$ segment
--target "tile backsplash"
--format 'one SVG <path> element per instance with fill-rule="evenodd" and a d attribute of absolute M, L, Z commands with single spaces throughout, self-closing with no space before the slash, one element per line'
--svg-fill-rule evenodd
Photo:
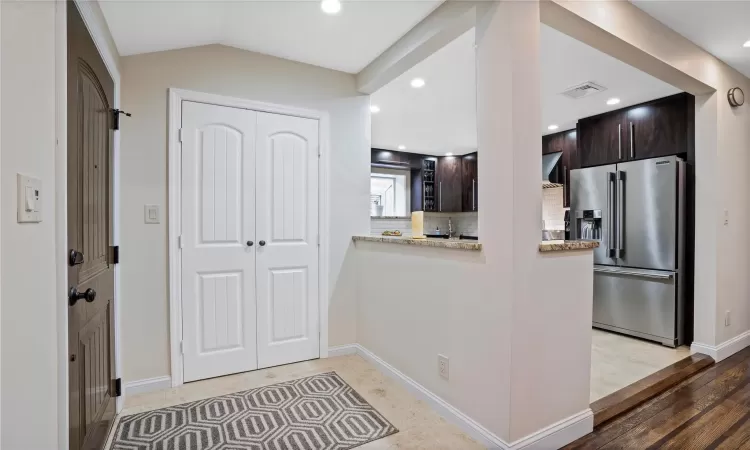
<path fill-rule="evenodd" d="M 564 217 L 565 217 L 564 204 L 564 191 L 562 186 L 558 187 L 552 188 L 543 188 L 543 202 L 542 209 L 543 229 L 552 230 L 564 230 L 565 226 Z"/>
<path fill-rule="evenodd" d="M 450 217 L 454 229 L 457 235 L 462 234 L 472 236 L 478 236 L 478 212 L 448 213 L 425 213 L 424 222 L 425 234 L 434 234 L 436 227 L 440 227 L 440 233 L 443 234 L 447 233 L 448 227 L 448 220 Z M 381 235 L 383 231 L 390 230 L 400 230 L 404 236 L 411 236 L 411 219 L 375 218 L 371 218 L 371 234 L 376 235 Z"/>

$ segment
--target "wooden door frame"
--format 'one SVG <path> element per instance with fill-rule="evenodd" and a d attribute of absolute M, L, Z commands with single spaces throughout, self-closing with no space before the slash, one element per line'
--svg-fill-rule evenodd
<path fill-rule="evenodd" d="M 67 217 L 67 19 L 67 2 L 56 2 L 55 21 L 56 135 L 57 144 L 55 151 L 55 217 L 56 288 L 59 296 L 57 300 L 58 372 L 58 448 L 63 449 L 68 447 L 69 437 L 69 395 L 68 302 L 67 298 L 68 282 L 68 267 L 66 263 L 68 254 Z M 114 83 L 114 99 L 113 108 L 120 108 L 120 73 L 117 64 L 118 56 L 103 16 L 96 3 L 83 0 L 74 0 L 79 12 Z M 112 183 L 113 245 L 120 245 L 120 181 L 119 168 L 120 133 L 113 133 L 111 156 Z M 121 278 L 120 265 L 116 263 L 114 271 L 115 283 L 114 302 L 115 378 L 121 378 L 123 373 L 120 332 L 121 328 L 120 289 Z M 124 391 L 122 396 L 116 398 L 116 413 L 120 413 L 124 405 Z"/>
<path fill-rule="evenodd" d="M 320 358 L 328 358 L 329 260 L 329 118 L 328 112 L 267 103 L 170 87 L 168 95 L 169 99 L 168 118 L 168 209 L 169 279 L 171 386 L 176 387 L 183 384 L 183 357 L 180 346 L 182 338 L 182 306 L 181 286 L 182 278 L 181 255 L 178 242 L 181 231 L 181 145 L 179 136 L 182 120 L 182 101 L 189 101 L 217 105 L 319 120 L 319 205 L 319 226 L 320 244 L 318 253 L 319 275 L 318 299 L 319 305 L 319 350 Z"/>

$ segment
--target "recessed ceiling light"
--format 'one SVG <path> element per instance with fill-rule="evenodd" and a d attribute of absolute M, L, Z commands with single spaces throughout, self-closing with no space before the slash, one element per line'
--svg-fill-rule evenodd
<path fill-rule="evenodd" d="M 555 130 L 559 128 L 559 126 L 555 124 L 548 126 L 548 130 Z"/>
<path fill-rule="evenodd" d="M 371 105 L 370 108 L 371 113 L 376 113 L 380 112 L 380 110 L 379 106 L 375 105 Z"/>
<path fill-rule="evenodd" d="M 424 86 L 425 84 L 425 80 L 421 78 L 416 78 L 411 81 L 411 86 L 415 88 L 420 88 Z"/>
<path fill-rule="evenodd" d="M 341 8 L 341 2 L 338 0 L 322 0 L 321 4 L 321 8 L 325 13 L 330 15 L 334 15 L 340 12 Z"/>
<path fill-rule="evenodd" d="M 743 47 L 748 48 L 750 48 L 750 40 L 746 41 L 743 45 Z"/>
<path fill-rule="evenodd" d="M 452 152 L 449 152 L 445 153 L 445 156 L 453 156 L 453 153 Z"/>
<path fill-rule="evenodd" d="M 398 148 L 398 150 L 404 150 L 407 148 L 403 145 L 399 145 Z"/>
<path fill-rule="evenodd" d="M 608 105 L 615 105 L 620 103 L 620 99 L 618 98 L 611 98 L 606 101 L 607 106 Z"/>

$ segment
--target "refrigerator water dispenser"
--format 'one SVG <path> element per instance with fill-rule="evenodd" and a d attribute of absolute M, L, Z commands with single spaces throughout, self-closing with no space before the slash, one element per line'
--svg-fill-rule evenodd
<path fill-rule="evenodd" d="M 602 210 L 578 210 L 575 212 L 577 236 L 581 239 L 602 241 Z"/>

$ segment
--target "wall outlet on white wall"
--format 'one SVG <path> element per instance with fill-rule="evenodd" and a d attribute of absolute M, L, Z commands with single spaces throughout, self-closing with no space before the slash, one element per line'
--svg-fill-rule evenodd
<path fill-rule="evenodd" d="M 438 354 L 438 372 L 441 377 L 445 379 L 449 379 L 449 358 L 443 355 Z"/>
<path fill-rule="evenodd" d="M 725 326 L 730 326 L 731 324 L 731 311 L 727 310 L 725 314 Z"/>

